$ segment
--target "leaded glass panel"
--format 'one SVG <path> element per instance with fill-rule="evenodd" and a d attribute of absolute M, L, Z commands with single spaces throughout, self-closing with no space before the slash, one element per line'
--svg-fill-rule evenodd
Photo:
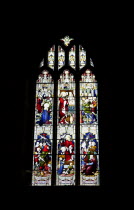
<path fill-rule="evenodd" d="M 82 46 L 80 44 L 79 49 L 79 68 L 82 69 L 86 64 L 86 52 Z"/>
<path fill-rule="evenodd" d="M 54 84 L 52 78 L 48 71 L 44 70 L 38 77 L 37 81 L 36 82 L 36 91 L 35 112 L 35 119 L 34 134 L 34 138 L 33 159 L 33 166 L 32 181 L 32 185 L 35 186 L 50 186 L 51 184 L 52 164 L 52 155 L 53 135 L 53 104 Z"/>
<path fill-rule="evenodd" d="M 75 175 L 75 87 L 74 76 L 67 70 L 65 70 L 60 76 L 60 78 L 58 82 L 58 92 L 57 123 L 57 173 L 56 185 L 74 185 Z"/>
<path fill-rule="evenodd" d="M 99 162 L 98 158 L 99 150 L 99 146 L 98 125 L 98 89 L 94 74 L 88 69 L 81 75 L 80 86 L 80 185 L 99 185 Z"/>
<path fill-rule="evenodd" d="M 69 52 L 69 64 L 74 70 L 76 67 L 76 48 L 74 45 Z"/>
<path fill-rule="evenodd" d="M 61 46 L 58 46 L 58 69 L 62 68 L 65 64 L 65 53 Z"/>
<path fill-rule="evenodd" d="M 54 70 L 55 58 L 55 46 L 53 45 L 48 52 L 48 66 L 52 69 Z"/>

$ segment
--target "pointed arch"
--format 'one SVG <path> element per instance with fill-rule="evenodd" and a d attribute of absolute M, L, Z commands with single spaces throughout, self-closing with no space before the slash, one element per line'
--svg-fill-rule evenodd
<path fill-rule="evenodd" d="M 93 71 L 94 65 L 92 60 L 86 51 L 86 47 L 78 43 L 75 43 L 75 40 L 67 36 L 49 48 L 47 56 L 47 67 L 39 75 L 36 84 L 35 118 L 34 137 L 34 148 L 32 186 L 49 186 L 53 185 L 60 186 L 70 185 L 91 186 L 99 186 L 99 147 L 98 124 L 98 84 Z M 39 69 L 43 69 L 44 57 Z"/>

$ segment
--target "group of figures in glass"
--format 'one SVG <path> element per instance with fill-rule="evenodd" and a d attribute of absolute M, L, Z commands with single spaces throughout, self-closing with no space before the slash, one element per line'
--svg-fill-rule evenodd
<path fill-rule="evenodd" d="M 56 185 L 75 185 L 76 171 L 76 153 L 78 152 L 80 156 L 80 185 L 99 185 L 99 149 L 98 126 L 98 100 L 97 83 L 94 75 L 88 68 L 81 76 L 79 93 L 80 105 L 79 109 L 80 111 L 80 151 L 76 151 L 76 128 L 76 85 L 73 74 L 68 70 L 64 70 L 60 75 L 58 82 L 57 103 L 57 125 L 53 125 L 54 95 L 54 82 L 51 75 L 48 70 L 43 70 L 41 74 L 38 77 L 36 84 L 35 120 L 34 135 L 33 162 L 32 185 L 35 186 L 51 186 L 52 172 L 52 160 L 53 144 L 53 126 L 57 126 L 57 132 L 56 165 Z M 54 64 L 54 45 L 48 53 L 48 64 L 53 70 Z M 71 68 L 75 68 L 75 46 L 70 51 L 69 56 Z M 59 54 L 59 62 L 61 55 L 63 63 L 59 63 L 59 69 L 64 65 L 65 52 L 58 46 Z M 86 56 L 84 49 L 80 46 L 80 50 L 81 56 Z M 81 69 L 84 64 L 81 60 Z"/>

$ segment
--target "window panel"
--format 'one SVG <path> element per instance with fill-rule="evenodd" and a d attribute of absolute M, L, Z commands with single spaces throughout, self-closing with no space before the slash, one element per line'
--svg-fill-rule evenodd
<path fill-rule="evenodd" d="M 42 138 L 42 135 L 41 138 L 40 138 L 36 140 L 34 140 L 34 152 L 42 152 L 43 151 L 48 153 L 46 154 L 52 154 L 52 140 L 46 138 Z"/>
<path fill-rule="evenodd" d="M 68 134 L 70 134 L 72 137 L 72 139 L 75 139 L 75 123 L 74 125 L 68 124 L 70 125 L 64 125 L 60 123 L 59 122 L 57 129 L 57 139 L 61 139 L 61 136 Z"/>
<path fill-rule="evenodd" d="M 56 178 L 57 185 L 61 186 L 70 185 L 75 185 L 75 179 L 74 175 L 75 171 L 75 162 L 74 164 L 75 159 L 74 159 L 70 161 L 69 162 L 70 158 L 70 155 L 57 155 L 57 180 Z"/>
<path fill-rule="evenodd" d="M 36 125 L 35 124 L 34 131 L 34 139 L 40 139 L 40 135 L 43 139 L 44 134 L 47 134 L 47 138 L 51 139 L 50 140 L 54 137 L 52 137 L 53 133 L 53 126 L 50 124 L 51 125 L 47 124 L 42 126 Z"/>
<path fill-rule="evenodd" d="M 86 64 L 86 52 L 82 46 L 80 44 L 79 47 L 79 68 L 82 69 Z"/>
<path fill-rule="evenodd" d="M 61 46 L 58 46 L 58 69 L 62 68 L 65 64 L 65 53 Z"/>
<path fill-rule="evenodd" d="M 58 85 L 58 106 L 57 111 L 58 109 L 58 115 L 57 120 L 58 118 L 58 123 L 63 124 L 74 124 L 75 122 L 75 87 L 74 78 L 72 74 L 67 70 L 66 69 L 60 77 Z"/>
<path fill-rule="evenodd" d="M 80 185 L 98 185 L 99 183 L 99 164 L 98 160 L 99 148 L 98 125 L 98 98 L 97 83 L 95 79 L 95 77 L 92 72 L 88 69 L 81 75 L 80 86 L 80 171 L 81 169 L 80 176 Z"/>
<path fill-rule="evenodd" d="M 54 70 L 55 58 L 55 45 L 53 45 L 48 52 L 48 66 L 52 69 Z"/>
<path fill-rule="evenodd" d="M 58 144 L 57 149 L 57 154 L 67 154 L 69 150 L 70 154 L 75 154 L 76 150 L 75 152 L 75 141 L 76 140 L 72 139 L 72 135 L 65 133 L 63 136 L 62 135 L 60 140 L 57 140 L 57 146 Z M 67 137 L 68 139 L 67 135 L 71 136 L 70 137 L 69 141 L 65 140 Z M 66 150 L 66 146 L 67 147 L 69 148 L 67 152 Z"/>
<path fill-rule="evenodd" d="M 32 185 L 40 186 L 43 185 L 51 185 L 52 162 L 52 154 L 53 134 L 53 126 L 52 128 L 53 122 L 53 100 L 54 86 L 52 78 L 48 71 L 44 70 L 38 77 L 36 84 L 36 90 L 35 111 L 35 116 L 34 137 L 33 158 L 33 166 L 32 181 Z"/>
<path fill-rule="evenodd" d="M 33 159 L 33 166 L 32 181 L 32 185 L 35 186 L 48 186 L 46 185 L 50 186 L 51 184 L 52 165 L 52 156 L 48 154 L 46 154 L 42 152 L 41 154 L 35 153 Z"/>
<path fill-rule="evenodd" d="M 80 82 L 84 83 L 84 82 L 88 83 L 97 82 L 95 78 L 95 75 L 88 69 L 82 74 Z M 97 87 L 97 84 L 96 85 Z"/>
<path fill-rule="evenodd" d="M 98 122 L 98 112 L 97 101 L 95 97 L 87 97 L 89 96 L 83 97 L 84 96 L 80 97 L 80 123 L 83 124 L 97 124 Z"/>
<path fill-rule="evenodd" d="M 76 48 L 74 45 L 69 52 L 69 64 L 74 70 L 76 67 Z"/>
<path fill-rule="evenodd" d="M 83 139 L 83 135 L 85 135 L 87 133 L 91 133 L 91 138 L 99 139 L 98 136 L 98 125 L 92 125 L 86 124 L 84 125 L 80 124 L 80 139 Z"/>
<path fill-rule="evenodd" d="M 82 139 L 80 142 L 81 147 L 80 148 L 80 153 L 84 155 L 85 154 L 89 154 L 94 155 L 99 153 L 98 148 L 98 140 L 94 139 L 91 140 L 87 139 Z"/>
<path fill-rule="evenodd" d="M 97 155 L 80 155 L 80 168 L 81 172 L 80 179 L 80 185 L 91 186 L 98 186 L 99 184 L 99 156 Z"/>
<path fill-rule="evenodd" d="M 57 121 L 57 144 L 58 148 L 57 153 L 57 174 L 56 185 L 74 185 L 75 173 L 75 168 L 74 170 L 75 164 L 75 157 L 74 153 L 75 149 L 75 84 L 73 75 L 67 70 L 65 70 L 60 77 L 59 81 L 58 82 L 58 94 Z"/>

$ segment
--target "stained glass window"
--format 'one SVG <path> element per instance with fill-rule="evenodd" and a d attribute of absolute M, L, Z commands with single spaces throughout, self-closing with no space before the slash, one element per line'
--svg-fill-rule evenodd
<path fill-rule="evenodd" d="M 82 46 L 80 44 L 79 49 L 79 68 L 82 69 L 86 64 L 86 52 Z"/>
<path fill-rule="evenodd" d="M 52 69 L 54 69 L 55 57 L 55 46 L 52 46 L 48 52 L 48 66 Z"/>
<path fill-rule="evenodd" d="M 92 59 L 87 55 L 86 50 L 81 46 L 83 45 L 76 44 L 74 39 L 66 36 L 60 40 L 61 44 L 53 45 L 48 52 L 48 58 L 46 62 L 43 57 L 39 67 L 42 70 L 45 63 L 49 67 L 41 71 L 36 81 L 35 119 L 34 134 L 33 159 L 32 186 L 36 186 L 74 186 L 78 185 L 83 186 L 98 186 L 100 182 L 99 177 L 100 172 L 99 165 L 99 142 L 98 111 L 98 84 L 93 71 L 94 65 Z M 87 67 L 86 70 L 82 67 Z"/>
<path fill-rule="evenodd" d="M 97 82 L 96 82 L 94 74 L 88 69 L 81 75 L 80 86 L 80 157 L 80 168 L 81 172 L 80 181 L 80 185 L 98 185 L 99 181 L 99 175 L 98 177 L 99 167 L 99 155 L 98 157 L 99 152 L 98 141 L 99 143 L 98 130 L 98 99 Z"/>
<path fill-rule="evenodd" d="M 64 66 L 65 62 L 65 53 L 61 46 L 58 46 L 58 69 L 62 68 Z"/>
<path fill-rule="evenodd" d="M 76 54 L 75 50 L 75 46 L 73 46 L 69 52 L 69 64 L 74 70 L 76 66 L 76 57 L 75 59 Z"/>
<path fill-rule="evenodd" d="M 35 113 L 35 118 L 34 137 L 33 166 L 33 170 L 32 185 L 42 186 L 51 185 L 52 162 L 52 153 L 53 133 L 53 106 L 54 88 L 54 84 L 51 76 L 48 71 L 44 70 L 38 77 L 37 81 L 36 82 L 36 92 Z"/>
<path fill-rule="evenodd" d="M 57 146 L 58 144 L 57 151 L 57 177 L 56 184 L 59 185 L 74 185 L 75 175 L 75 85 L 74 76 L 67 70 L 65 70 L 60 76 L 60 78 L 58 82 L 58 92 L 57 123 Z"/>

